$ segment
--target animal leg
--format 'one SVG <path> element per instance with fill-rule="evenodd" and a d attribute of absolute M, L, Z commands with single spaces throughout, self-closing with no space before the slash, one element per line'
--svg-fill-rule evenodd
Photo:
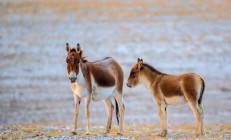
<path fill-rule="evenodd" d="M 106 126 L 105 133 L 110 133 L 111 126 L 112 120 L 112 118 L 114 107 L 110 99 L 110 97 L 109 97 L 103 101 L 105 105 L 107 112 L 107 122 Z"/>
<path fill-rule="evenodd" d="M 167 108 L 165 104 L 163 103 L 158 103 L 158 112 L 160 120 L 160 127 L 161 125 L 160 136 L 162 137 L 166 137 L 167 133 L 167 121 L 166 123 L 167 119 Z"/>
<path fill-rule="evenodd" d="M 78 116 L 79 108 L 80 99 L 77 95 L 73 94 L 74 98 L 74 120 L 73 127 L 71 132 L 74 134 L 77 134 L 75 131 L 77 127 L 77 120 Z"/>
<path fill-rule="evenodd" d="M 166 104 L 164 108 L 165 114 L 165 120 L 164 129 L 166 129 L 166 134 L 167 132 L 168 122 L 167 113 L 168 109 L 167 111 L 167 106 Z"/>
<path fill-rule="evenodd" d="M 114 94 L 116 100 L 118 104 L 120 117 L 119 120 L 119 122 L 120 132 L 116 134 L 121 135 L 123 135 L 123 125 L 124 113 L 125 107 L 124 109 L 122 94 L 116 91 Z"/>
<path fill-rule="evenodd" d="M 204 127 L 204 110 L 202 104 L 199 104 L 200 111 L 201 115 L 201 120 L 200 124 L 199 128 L 200 126 L 200 131 L 201 135 L 204 135 L 205 134 Z"/>
<path fill-rule="evenodd" d="M 201 113 L 197 102 L 191 101 L 189 101 L 189 105 L 190 107 L 193 112 L 195 120 L 196 126 L 196 134 L 197 136 L 202 134 L 200 133 L 201 131 L 199 126 L 201 123 Z"/>
<path fill-rule="evenodd" d="M 89 117 L 90 113 L 89 110 L 90 100 L 91 98 L 89 94 L 89 98 L 88 96 L 85 100 L 85 109 L 86 123 L 86 133 L 84 134 L 89 135 L 90 134 L 89 127 Z"/>

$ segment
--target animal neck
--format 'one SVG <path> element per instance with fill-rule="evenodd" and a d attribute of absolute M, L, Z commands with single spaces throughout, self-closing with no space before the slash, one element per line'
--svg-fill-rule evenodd
<path fill-rule="evenodd" d="M 140 76 L 141 76 L 140 82 L 145 85 L 145 87 L 149 88 L 153 83 L 157 81 L 159 76 L 163 75 L 164 74 L 160 72 L 149 65 L 147 64 L 143 64 L 142 68 L 140 72 Z"/>
<path fill-rule="evenodd" d="M 79 67 L 79 72 L 77 78 L 77 84 L 81 85 L 84 84 L 85 84 L 86 80 L 85 78 L 88 72 L 88 70 L 86 64 L 82 62 L 80 62 Z"/>

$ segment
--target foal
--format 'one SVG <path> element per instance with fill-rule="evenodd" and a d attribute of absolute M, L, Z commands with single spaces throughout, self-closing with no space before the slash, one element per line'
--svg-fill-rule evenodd
<path fill-rule="evenodd" d="M 107 57 L 101 60 L 93 62 L 89 62 L 82 57 L 82 51 L 79 44 L 77 44 L 76 48 L 70 48 L 68 43 L 66 43 L 66 47 L 67 55 L 66 59 L 67 65 L 67 71 L 69 76 L 70 82 L 70 86 L 73 92 L 74 100 L 74 122 L 73 126 L 72 133 L 75 134 L 77 120 L 78 115 L 79 105 L 82 98 L 85 100 L 85 108 L 86 122 L 87 120 L 86 127 L 86 134 L 89 134 L 89 106 L 91 100 L 96 101 L 103 101 L 106 107 L 107 111 L 107 123 L 105 133 L 109 133 L 111 128 L 112 118 L 114 107 L 110 99 L 111 95 L 115 98 L 116 106 L 116 112 L 117 120 L 119 124 L 120 128 L 120 133 L 117 134 L 123 134 L 123 124 L 124 108 L 122 92 L 123 90 L 123 83 L 124 75 L 121 67 L 113 58 Z M 118 112 L 118 107 L 119 109 L 119 115 Z"/>
<path fill-rule="evenodd" d="M 155 69 L 151 66 L 143 62 L 143 60 L 138 58 L 138 60 L 131 70 L 130 75 L 127 82 L 127 87 L 134 87 L 140 83 L 144 84 L 147 89 L 150 90 L 152 96 L 158 107 L 158 112 L 160 120 L 160 125 L 161 127 L 160 136 L 164 138 L 167 134 L 167 105 L 179 105 L 184 104 L 188 102 L 189 105 L 194 114 L 196 125 L 196 135 L 204 135 L 204 125 L 203 127 L 204 113 L 202 103 L 202 98 L 205 86 L 204 80 L 198 75 L 192 73 L 188 73 L 179 75 L 171 75 L 162 73 Z"/>

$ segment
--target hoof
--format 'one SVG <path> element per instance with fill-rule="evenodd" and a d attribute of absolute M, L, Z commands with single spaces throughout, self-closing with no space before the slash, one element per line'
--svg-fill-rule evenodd
<path fill-rule="evenodd" d="M 117 133 L 118 136 L 123 136 L 123 133 Z"/>
<path fill-rule="evenodd" d="M 75 130 L 77 129 L 73 128 L 71 131 L 71 132 L 73 135 L 77 135 L 76 131 Z"/>
<path fill-rule="evenodd" d="M 105 134 L 107 134 L 111 132 L 109 130 L 105 130 L 104 133 Z"/>
<path fill-rule="evenodd" d="M 88 132 L 86 132 L 85 135 L 88 136 L 91 134 Z"/>
<path fill-rule="evenodd" d="M 72 135 L 76 135 L 78 134 L 74 131 L 71 131 Z"/>
<path fill-rule="evenodd" d="M 196 137 L 200 137 L 205 135 L 205 132 L 200 132 L 202 133 L 196 133 Z"/>
<path fill-rule="evenodd" d="M 160 134 L 161 137 L 166 137 L 167 133 L 167 130 L 163 130 Z"/>

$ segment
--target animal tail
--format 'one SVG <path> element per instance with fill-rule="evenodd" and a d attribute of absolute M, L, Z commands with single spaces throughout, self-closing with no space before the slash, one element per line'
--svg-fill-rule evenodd
<path fill-rule="evenodd" d="M 115 102 L 116 112 L 117 123 L 119 126 L 119 116 L 120 118 L 119 111 L 118 103 L 115 98 Z M 122 106 L 124 109 L 125 111 L 125 105 L 123 103 Z"/>
<path fill-rule="evenodd" d="M 116 106 L 115 110 L 116 108 L 116 114 L 117 122 L 119 125 L 119 112 L 118 103 L 115 98 L 115 108 Z"/>
<path fill-rule="evenodd" d="M 202 85 L 200 93 L 200 96 L 198 100 L 198 104 L 201 104 L 204 91 L 205 87 L 205 83 L 203 79 L 201 78 Z"/>

